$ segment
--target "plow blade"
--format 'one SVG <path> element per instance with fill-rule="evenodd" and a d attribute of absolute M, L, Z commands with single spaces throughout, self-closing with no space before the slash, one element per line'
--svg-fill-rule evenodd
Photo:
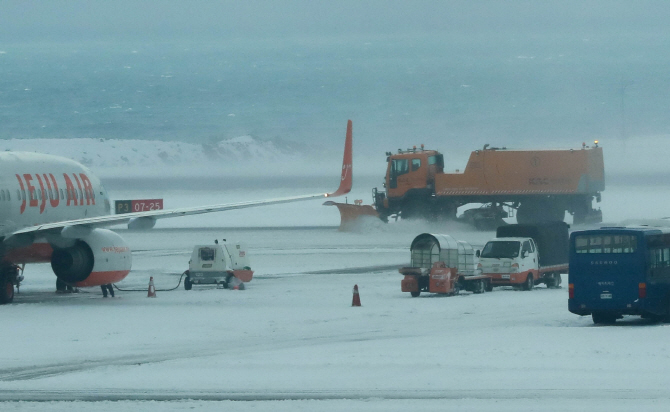
<path fill-rule="evenodd" d="M 341 203 L 330 201 L 326 201 L 323 205 L 330 206 L 337 206 L 340 213 L 341 219 L 339 230 L 342 231 L 352 231 L 356 226 L 360 218 L 364 218 L 370 216 L 375 218 L 379 218 L 379 214 L 372 205 L 368 205 Z"/>

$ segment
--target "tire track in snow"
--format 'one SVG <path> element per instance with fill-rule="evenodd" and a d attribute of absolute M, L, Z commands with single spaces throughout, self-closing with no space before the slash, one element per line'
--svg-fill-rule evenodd
<path fill-rule="evenodd" d="M 182 401 L 190 400 L 201 401 L 252 401 L 347 400 L 459 400 L 467 399 L 480 400 L 561 400 L 565 399 L 580 400 L 643 400 L 647 402 L 651 400 L 663 401 L 670 399 L 670 395 L 666 390 L 578 389 L 536 389 L 529 391 L 525 388 L 518 389 L 467 389 L 423 390 L 312 390 L 290 391 L 190 391 L 126 389 L 64 390 L 0 390 L 0 402 L 13 401 L 39 402 L 56 401 L 80 401 L 91 402 L 114 401 Z"/>
<path fill-rule="evenodd" d="M 43 365 L 38 365 L 0 369 L 0 382 L 9 382 L 31 380 L 91 370 L 98 368 L 126 366 L 140 366 L 176 360 L 192 359 L 224 355 L 229 350 L 221 348 L 221 344 L 204 349 L 198 354 L 188 350 L 189 345 L 181 349 L 160 354 L 136 354 L 120 357 L 103 357 L 95 359 L 87 359 Z M 380 340 L 396 339 L 405 337 L 390 333 L 378 334 L 382 330 L 370 330 L 371 336 L 351 336 L 347 334 L 339 335 L 304 337 L 289 340 L 279 343 L 275 341 L 271 342 L 245 345 L 248 350 L 252 348 L 258 351 L 292 348 L 308 345 L 315 345 Z"/>

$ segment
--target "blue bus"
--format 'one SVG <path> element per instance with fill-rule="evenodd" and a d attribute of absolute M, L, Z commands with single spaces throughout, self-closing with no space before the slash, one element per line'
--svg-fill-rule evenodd
<path fill-rule="evenodd" d="M 657 320 L 670 320 L 670 229 L 664 229 L 648 227 L 606 227 L 598 229 L 573 232 L 570 237 L 569 274 L 569 311 L 579 315 L 592 315 L 594 324 L 613 323 L 624 315 L 636 315 Z"/>

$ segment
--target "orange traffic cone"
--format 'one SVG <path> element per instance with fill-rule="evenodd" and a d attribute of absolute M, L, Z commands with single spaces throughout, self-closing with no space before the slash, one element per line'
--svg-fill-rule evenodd
<path fill-rule="evenodd" d="M 148 293 L 147 297 L 151 297 L 155 298 L 156 296 L 155 288 L 153 280 L 153 277 L 150 277 L 150 280 L 148 288 Z"/>
<path fill-rule="evenodd" d="M 361 306 L 360 296 L 359 295 L 358 287 L 356 284 L 353 289 L 353 295 L 352 306 Z"/>

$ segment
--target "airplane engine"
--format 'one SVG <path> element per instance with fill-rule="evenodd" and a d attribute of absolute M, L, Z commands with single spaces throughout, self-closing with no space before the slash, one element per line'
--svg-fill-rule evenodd
<path fill-rule="evenodd" d="M 58 278 L 68 284 L 81 287 L 115 283 L 125 278 L 131 269 L 132 259 L 130 248 L 123 238 L 117 234 L 107 229 L 92 229 L 90 233 L 78 238 L 71 247 L 54 247 L 51 259 L 51 267 Z"/>

